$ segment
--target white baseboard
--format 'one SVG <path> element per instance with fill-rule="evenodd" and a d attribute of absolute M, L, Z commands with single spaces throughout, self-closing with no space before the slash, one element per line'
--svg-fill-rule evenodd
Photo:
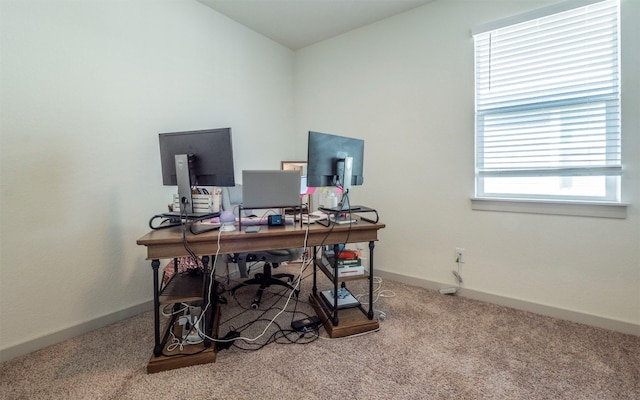
<path fill-rule="evenodd" d="M 22 343 L 2 349 L 0 349 L 0 363 L 41 349 L 106 326 L 119 321 L 153 309 L 153 301 L 152 300 L 126 308 L 68 328 Z M 218 267 L 222 267 L 226 269 L 225 275 L 232 279 L 241 279 L 236 264 L 229 264 L 228 268 L 223 261 L 219 261 Z"/>
<path fill-rule="evenodd" d="M 103 327 L 119 321 L 153 309 L 153 301 L 149 301 L 106 315 L 97 318 L 41 337 L 0 350 L 0 362 L 4 362 L 19 356 L 26 354 L 83 334 Z"/>
<path fill-rule="evenodd" d="M 557 318 L 632 335 L 640 336 L 640 325 L 549 306 L 543 305 L 483 292 L 467 289 L 461 289 L 456 295 L 472 299 Z M 50 334 L 10 347 L 0 350 L 0 362 L 4 362 L 14 358 L 46 347 L 83 334 L 153 309 L 153 301 L 148 301 Z M 437 282 L 416 278 L 391 272 L 377 270 L 375 273 L 382 278 L 414 286 L 422 287 L 431 290 L 436 291 L 448 285 Z M 237 271 L 233 271 L 237 276 Z"/>
<path fill-rule="evenodd" d="M 615 331 L 626 334 L 640 336 L 640 324 L 636 324 L 593 315 L 530 302 L 474 290 L 462 288 L 456 293 L 459 296 L 521 310 L 596 327 Z M 414 286 L 422 287 L 431 290 L 437 291 L 443 287 L 452 286 L 445 284 L 390 272 L 378 270 L 374 273 L 382 278 Z"/>

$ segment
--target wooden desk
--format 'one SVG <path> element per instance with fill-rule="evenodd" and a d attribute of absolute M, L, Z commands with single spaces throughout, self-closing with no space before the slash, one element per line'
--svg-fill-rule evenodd
<path fill-rule="evenodd" d="M 220 239 L 220 254 L 236 253 L 287 248 L 297 248 L 303 246 L 307 224 L 301 228 L 298 224 L 273 227 L 262 225 L 259 233 L 247 233 L 238 231 L 222 232 Z M 386 226 L 380 223 L 375 224 L 360 220 L 354 224 L 334 225 L 328 228 L 318 224 L 309 225 L 308 247 L 341 243 L 352 243 L 378 241 L 377 232 Z M 181 231 L 179 227 L 165 229 L 153 230 L 137 240 L 137 244 L 147 246 L 147 260 L 162 259 L 168 259 L 189 255 L 183 244 Z M 187 240 L 191 249 L 198 255 L 208 255 L 215 254 L 218 247 L 218 230 L 197 235 L 193 235 L 187 232 Z"/>
<path fill-rule="evenodd" d="M 197 256 L 203 256 L 203 262 L 208 268 L 209 255 L 216 254 L 240 253 L 275 249 L 304 247 L 306 236 L 308 248 L 319 246 L 346 243 L 368 242 L 370 251 L 369 259 L 370 263 L 369 286 L 372 293 L 373 281 L 373 243 L 378 240 L 378 231 L 386 226 L 380 223 L 372 223 L 359 219 L 358 222 L 351 225 L 334 225 L 327 227 L 317 224 L 301 226 L 297 224 L 277 227 L 262 226 L 258 233 L 247 233 L 243 231 L 221 232 L 215 231 L 194 235 L 187 230 L 186 238 L 190 248 Z M 160 337 L 160 308 L 159 273 L 160 259 L 167 259 L 190 256 L 183 242 L 183 235 L 180 226 L 166 229 L 153 230 L 137 240 L 137 244 L 147 247 L 147 260 L 151 260 L 153 272 L 154 296 L 154 356 L 159 357 L 162 353 L 164 344 Z M 217 314 L 217 299 L 213 289 L 209 300 L 213 304 L 212 310 Z M 368 318 L 373 320 L 373 296 L 369 296 Z M 315 267 L 314 262 L 314 280 L 312 296 L 316 294 Z M 337 309 L 332 319 L 334 324 L 338 322 Z M 217 320 L 216 314 L 209 321 Z M 333 284 L 337 290 L 337 279 Z M 205 280 L 209 277 L 205 270 Z"/>

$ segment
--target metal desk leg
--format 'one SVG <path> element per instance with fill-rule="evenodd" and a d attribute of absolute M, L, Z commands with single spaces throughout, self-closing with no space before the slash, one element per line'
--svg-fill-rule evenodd
<path fill-rule="evenodd" d="M 332 322 L 334 326 L 338 326 L 339 323 L 338 310 L 338 259 L 337 255 L 339 254 L 339 244 L 334 244 L 333 248 L 334 252 L 333 273 L 333 283 L 334 287 L 333 296 L 334 300 L 333 309 L 333 313 Z"/>
<path fill-rule="evenodd" d="M 369 241 L 369 257 L 370 262 L 369 269 L 369 306 L 368 317 L 370 321 L 374 318 L 373 303 L 373 279 L 374 275 L 373 272 L 374 260 L 373 255 L 374 245 L 374 241 Z"/>
<path fill-rule="evenodd" d="M 312 283 L 313 281 L 312 288 L 312 294 L 315 295 L 317 294 L 317 276 L 316 278 L 317 270 L 317 263 L 316 265 L 317 259 L 317 248 L 315 245 L 313 248 L 312 265 L 313 263 L 313 274 Z"/>
<path fill-rule="evenodd" d="M 202 315 L 205 319 L 204 324 L 204 331 L 207 336 L 212 337 L 213 319 L 214 321 L 217 305 L 217 287 L 215 277 L 210 277 L 209 262 L 209 256 L 202 256 L 203 272 L 203 293 L 202 312 L 204 313 L 204 307 L 209 302 L 211 309 L 210 318 L 205 314 Z M 211 345 L 211 340 L 205 337 L 204 342 L 204 347 L 207 348 Z M 211 293 L 209 290 L 210 279 L 214 279 L 213 283 L 211 286 Z"/>
<path fill-rule="evenodd" d="M 155 344 L 154 349 L 154 354 L 156 357 L 162 355 L 162 347 L 160 341 L 160 315 L 159 292 L 160 289 L 159 284 L 159 273 L 158 273 L 160 262 L 157 258 L 151 261 L 151 265 L 153 272 L 153 278 L 154 310 L 154 340 Z"/>

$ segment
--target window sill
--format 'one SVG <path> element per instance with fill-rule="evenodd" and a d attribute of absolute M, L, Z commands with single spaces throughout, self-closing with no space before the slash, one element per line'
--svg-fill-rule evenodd
<path fill-rule="evenodd" d="M 627 210 L 628 204 L 624 203 L 593 202 L 549 201 L 482 198 L 471 198 L 471 210 L 524 213 L 575 216 L 581 216 L 623 219 L 627 217 Z"/>

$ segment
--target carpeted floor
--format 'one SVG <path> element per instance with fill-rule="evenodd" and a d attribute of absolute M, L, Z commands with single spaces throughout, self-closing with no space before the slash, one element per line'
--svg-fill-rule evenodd
<path fill-rule="evenodd" d="M 299 302 L 292 302 L 260 339 L 251 342 L 237 341 L 237 346 L 219 352 L 215 363 L 150 374 L 145 372 L 153 347 L 153 317 L 149 312 L 12 360 L 0 365 L 0 399 L 279 399 L 535 399 L 640 399 L 640 338 L 458 297 L 444 296 L 439 293 L 390 281 L 382 282 L 374 309 L 385 314 L 379 331 L 352 338 L 328 339 L 322 328 L 318 337 L 281 332 L 276 325 L 288 330 L 291 320 L 314 312 L 307 302 L 312 279 L 304 278 Z M 242 336 L 253 338 L 263 331 L 268 321 L 285 302 L 287 293 L 271 288 L 259 310 L 247 309 L 255 288 L 241 288 L 236 299 L 226 292 L 228 304 L 222 307 L 221 337 L 231 329 L 242 330 Z M 365 281 L 348 285 L 355 294 L 365 293 Z M 277 310 L 264 311 L 274 303 Z M 282 267 L 297 271 L 294 265 Z"/>

